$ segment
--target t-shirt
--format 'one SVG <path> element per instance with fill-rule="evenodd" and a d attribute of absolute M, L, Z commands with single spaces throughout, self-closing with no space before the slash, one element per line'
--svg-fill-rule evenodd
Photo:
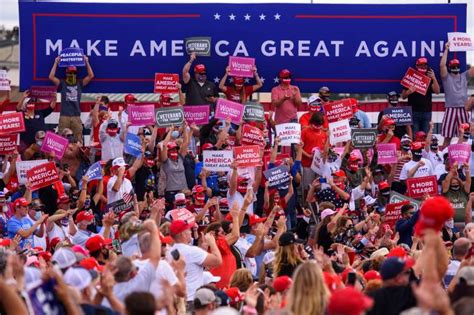
<path fill-rule="evenodd" d="M 157 299 L 163 296 L 162 280 L 166 280 L 170 286 L 174 286 L 178 283 L 178 279 L 174 271 L 171 266 L 166 260 L 162 259 L 159 263 L 156 269 L 155 273 L 155 277 L 150 286 L 150 291 Z M 145 260 L 134 260 L 133 262 L 137 267 L 142 268 L 147 264 L 149 260 L 147 259 Z"/>
<path fill-rule="evenodd" d="M 417 92 L 414 92 L 408 96 L 408 104 L 412 107 L 412 111 L 415 112 L 431 112 L 432 110 L 432 91 L 433 93 L 432 84 L 434 83 L 431 83 L 425 95 L 423 95 Z M 408 90 L 405 87 L 404 90 Z"/>
<path fill-rule="evenodd" d="M 399 138 L 394 135 L 390 139 L 387 143 L 392 143 L 396 144 L 396 149 L 399 150 L 400 150 L 401 142 Z M 380 134 L 377 139 L 377 143 L 382 143 L 385 139 L 387 135 L 385 134 Z"/>
<path fill-rule="evenodd" d="M 245 238 L 241 236 L 238 240 L 234 245 L 239 251 L 242 257 L 244 257 L 244 262 L 246 269 L 248 269 L 252 274 L 255 278 L 257 275 L 257 268 L 256 259 L 253 257 L 246 257 L 247 252 L 251 247 L 255 241 L 256 237 L 254 235 L 250 234 L 246 234 Z"/>
<path fill-rule="evenodd" d="M 80 106 L 81 97 L 83 85 L 82 80 L 77 80 L 77 83 L 75 85 L 71 85 L 67 84 L 64 80 L 60 80 L 59 91 L 61 94 L 61 109 L 60 116 L 80 116 L 81 113 Z"/>
<path fill-rule="evenodd" d="M 29 229 L 33 226 L 33 223 L 26 217 L 19 219 L 15 216 L 12 216 L 9 220 L 7 224 L 8 236 L 12 240 L 20 229 L 25 231 Z M 34 243 L 33 234 L 32 234 L 26 238 L 22 238 L 22 239 L 19 244 L 21 248 L 25 248 L 28 244 L 29 245 L 34 248 Z"/>
<path fill-rule="evenodd" d="M 28 118 L 25 114 L 24 118 L 25 126 L 25 131 L 20 134 L 20 139 L 28 145 L 35 143 L 35 133 L 40 130 L 46 131 L 50 129 L 45 125 L 45 117 L 49 116 L 53 112 L 52 108 L 48 106 L 48 108 L 41 110 L 35 110 L 33 118 Z"/>
<path fill-rule="evenodd" d="M 47 248 L 46 233 L 44 233 L 42 237 L 39 237 L 33 234 L 33 241 L 34 247 L 40 247 L 44 249 L 42 250 L 46 250 Z M 36 222 L 28 216 L 24 217 L 30 221 L 32 225 Z"/>
<path fill-rule="evenodd" d="M 209 270 L 213 275 L 221 277 L 220 281 L 216 283 L 216 287 L 220 289 L 224 288 L 229 287 L 230 280 L 233 274 L 237 268 L 236 259 L 232 252 L 230 247 L 225 238 L 226 237 L 220 237 L 215 241 L 218 247 L 222 257 L 222 264 Z"/>
<path fill-rule="evenodd" d="M 280 85 L 279 85 L 271 89 L 271 95 L 272 101 L 277 101 L 281 99 L 286 95 L 290 95 L 290 98 L 284 101 L 280 106 L 275 108 L 275 115 L 274 119 L 276 124 L 288 123 L 292 121 L 297 119 L 297 112 L 298 108 L 293 102 L 293 92 L 296 91 L 295 98 L 302 98 L 298 87 L 291 85 L 287 88 L 284 88 Z"/>
<path fill-rule="evenodd" d="M 183 85 L 186 95 L 185 105 L 201 105 L 210 103 L 206 100 L 206 96 L 211 96 L 218 97 L 219 93 L 218 89 L 214 83 L 210 81 L 206 81 L 202 86 L 194 79 L 196 78 L 191 77 L 188 83 Z"/>
<path fill-rule="evenodd" d="M 250 96 L 253 92 L 253 86 L 245 86 L 243 87 L 244 91 L 244 99 L 241 99 L 241 92 L 236 90 L 235 87 L 231 86 L 226 86 L 226 90 L 225 94 L 227 99 L 234 102 L 241 103 L 248 100 Z"/>
<path fill-rule="evenodd" d="M 145 166 L 141 166 L 137 171 L 134 178 L 135 182 L 135 192 L 137 196 L 137 201 L 143 201 L 144 199 L 145 192 L 151 190 L 156 191 L 157 179 L 152 168 Z"/>
<path fill-rule="evenodd" d="M 111 159 L 114 159 L 118 157 L 123 157 L 124 144 L 119 133 L 113 137 L 107 134 L 106 131 L 107 125 L 106 121 L 101 124 L 99 131 L 99 137 L 102 149 L 101 153 L 101 157 L 103 161 L 107 161 Z"/>
<path fill-rule="evenodd" d="M 434 175 L 434 170 L 430 161 L 424 158 L 420 158 L 422 159 L 420 160 L 424 162 L 424 165 L 419 167 L 413 176 L 413 178 L 423 177 L 427 176 Z M 414 168 L 414 167 L 419 163 L 412 160 L 411 160 L 404 164 L 404 165 L 400 174 L 400 180 L 406 180 L 408 177 L 408 172 Z"/>
<path fill-rule="evenodd" d="M 321 150 L 323 150 L 327 140 L 327 133 L 322 130 L 317 130 L 312 127 L 308 127 L 303 129 L 301 133 L 301 141 L 304 143 L 303 150 L 308 153 L 312 152 L 313 148 L 318 148 Z M 304 155 L 302 157 L 302 167 L 310 167 L 312 163 L 312 158 L 309 158 Z"/>
<path fill-rule="evenodd" d="M 442 78 L 443 87 L 445 95 L 445 108 L 463 108 L 468 99 L 468 90 L 469 72 L 465 71 L 459 75 L 449 73 L 445 78 Z"/>
<path fill-rule="evenodd" d="M 114 176 L 110 178 L 107 184 L 107 192 L 108 204 L 110 204 L 121 199 L 124 199 L 124 195 L 133 193 L 133 187 L 131 183 L 127 178 L 123 177 L 123 179 L 122 184 L 117 192 L 112 189 L 117 179 L 117 178 L 116 174 Z"/>
<path fill-rule="evenodd" d="M 155 278 L 155 269 L 154 265 L 149 262 L 142 266 L 139 270 L 135 277 L 125 282 L 119 282 L 114 285 L 113 292 L 119 301 L 123 303 L 127 295 L 133 292 L 140 291 L 150 292 L 150 288 L 152 283 Z M 103 305 L 109 306 L 108 301 L 104 300 Z"/>
<path fill-rule="evenodd" d="M 187 301 L 193 301 L 196 290 L 203 285 L 203 270 L 204 272 L 203 263 L 207 257 L 208 253 L 199 247 L 187 245 L 188 244 L 177 243 L 172 246 L 168 251 L 170 254 L 173 250 L 177 249 L 182 256 L 183 256 L 186 263 L 185 272 L 185 279 L 187 291 Z"/>
<path fill-rule="evenodd" d="M 182 155 L 178 155 L 178 160 L 174 161 L 169 158 L 162 164 L 162 170 L 166 175 L 166 186 L 165 191 L 180 191 L 187 188 L 187 184 L 186 180 L 184 163 Z"/>
<path fill-rule="evenodd" d="M 369 118 L 366 112 L 362 111 L 363 110 L 358 110 L 354 115 L 355 117 L 359 119 L 362 124 L 362 128 L 371 128 L 372 126 Z"/>
<path fill-rule="evenodd" d="M 367 315 L 397 315 L 401 313 L 401 312 L 417 305 L 417 302 L 414 296 L 410 286 L 393 286 L 389 287 L 385 287 L 368 293 L 368 295 L 374 299 L 374 304 L 371 310 L 367 312 Z"/>

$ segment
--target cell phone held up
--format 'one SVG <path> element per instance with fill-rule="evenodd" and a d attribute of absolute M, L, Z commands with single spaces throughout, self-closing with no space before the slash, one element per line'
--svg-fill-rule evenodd
<path fill-rule="evenodd" d="M 180 254 L 178 250 L 176 249 L 175 249 L 170 253 L 172 257 L 175 261 L 176 261 L 180 259 Z"/>

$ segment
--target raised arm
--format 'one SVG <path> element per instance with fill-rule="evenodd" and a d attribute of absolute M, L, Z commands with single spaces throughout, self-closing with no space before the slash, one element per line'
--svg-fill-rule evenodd
<path fill-rule="evenodd" d="M 84 59 L 86 66 L 87 72 L 87 76 L 84 78 L 82 83 L 83 85 L 84 86 L 88 85 L 90 82 L 95 76 L 91 66 L 90 65 L 88 56 L 84 55 Z"/>
<path fill-rule="evenodd" d="M 254 77 L 256 81 L 256 84 L 252 86 L 252 88 L 254 92 L 261 88 L 263 85 L 263 83 L 261 79 L 258 74 L 256 66 L 255 65 L 253 69 L 254 73 Z"/>
<path fill-rule="evenodd" d="M 191 53 L 189 61 L 185 64 L 182 70 L 183 83 L 188 84 L 191 78 L 190 74 L 189 72 L 193 62 L 194 62 L 196 58 L 196 54 L 195 53 Z"/>
<path fill-rule="evenodd" d="M 59 55 L 58 57 L 55 58 L 55 62 L 54 62 L 49 75 L 49 80 L 52 81 L 55 86 L 58 87 L 60 83 L 60 80 L 56 77 L 56 73 L 57 67 L 59 63 L 60 59 Z"/>
<path fill-rule="evenodd" d="M 447 42 L 445 44 L 445 48 L 441 59 L 440 62 L 440 75 L 442 79 L 446 78 L 448 74 L 447 65 L 446 67 L 450 44 L 451 43 Z"/>
<path fill-rule="evenodd" d="M 232 222 L 233 224 L 231 232 L 227 235 L 226 236 L 226 241 L 230 246 L 236 243 L 239 238 L 240 234 L 239 213 L 239 208 L 237 202 L 234 202 L 231 209 L 230 208 L 230 213 L 232 217 Z"/>
<path fill-rule="evenodd" d="M 226 79 L 227 81 L 229 70 L 230 72 L 230 68 L 228 65 L 225 70 L 225 73 L 221 80 L 220 79 L 219 85 L 219 89 L 223 92 L 225 93 L 227 91 L 227 87 L 225 85 Z"/>

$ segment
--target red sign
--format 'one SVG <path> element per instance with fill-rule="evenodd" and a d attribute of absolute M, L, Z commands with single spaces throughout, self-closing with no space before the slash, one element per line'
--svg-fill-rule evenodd
<path fill-rule="evenodd" d="M 391 203 L 386 205 L 385 211 L 384 224 L 388 225 L 393 229 L 396 223 L 401 217 L 401 210 L 402 206 L 410 204 L 410 201 L 407 200 L 402 202 L 396 203 Z"/>
<path fill-rule="evenodd" d="M 178 93 L 178 90 L 177 86 L 176 86 L 179 80 L 179 76 L 178 74 L 156 73 L 155 72 L 154 89 L 154 93 Z"/>
<path fill-rule="evenodd" d="M 234 155 L 234 159 L 238 162 L 238 167 L 251 167 L 258 166 L 262 165 L 262 160 L 260 156 L 260 147 L 257 145 L 253 145 L 249 146 L 241 146 L 233 148 Z"/>
<path fill-rule="evenodd" d="M 408 178 L 406 181 L 408 196 L 415 199 L 422 198 L 426 194 L 433 196 L 438 195 L 438 186 L 437 179 L 435 175 L 430 176 L 415 178 Z"/>
<path fill-rule="evenodd" d="M 17 143 L 18 135 L 14 134 L 12 135 L 0 135 L 0 153 L 1 155 L 13 153 L 16 149 L 17 147 Z"/>
<path fill-rule="evenodd" d="M 431 80 L 429 77 L 421 73 L 410 67 L 407 71 L 401 82 L 401 85 L 407 88 L 414 87 L 416 88 L 416 92 L 421 93 L 419 94 L 425 95 L 429 87 Z"/>
<path fill-rule="evenodd" d="M 342 99 L 342 100 L 331 102 L 323 105 L 325 114 L 327 118 L 329 123 L 351 118 L 353 117 L 352 103 L 351 99 Z"/>
<path fill-rule="evenodd" d="M 259 145 L 262 149 L 265 145 L 265 141 L 263 135 L 263 131 L 256 127 L 247 124 L 243 126 L 241 136 L 241 141 L 242 145 Z"/>
<path fill-rule="evenodd" d="M 182 209 L 175 209 L 170 211 L 170 215 L 173 220 L 173 221 L 178 220 L 188 221 L 186 222 L 189 224 L 194 224 L 195 222 L 195 215 L 188 210 L 184 208 L 180 208 Z"/>
<path fill-rule="evenodd" d="M 286 153 L 279 153 L 276 158 L 275 163 L 283 162 L 285 159 L 289 159 L 290 155 Z M 270 154 L 264 155 L 263 158 L 263 164 L 265 169 L 267 169 L 271 158 L 271 152 Z"/>
<path fill-rule="evenodd" d="M 31 190 L 37 190 L 41 188 L 49 186 L 56 182 L 60 180 L 59 175 L 54 162 L 49 162 L 47 163 L 41 164 L 35 167 L 34 167 L 27 171 L 27 179 L 31 186 Z"/>
<path fill-rule="evenodd" d="M 17 133 L 25 131 L 25 127 L 23 113 L 21 112 L 14 112 L 16 113 L 12 113 L 4 114 L 0 115 L 0 134 L 6 134 Z"/>

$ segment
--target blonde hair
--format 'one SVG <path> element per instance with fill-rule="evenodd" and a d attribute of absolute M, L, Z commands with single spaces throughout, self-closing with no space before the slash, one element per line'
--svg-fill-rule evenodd
<path fill-rule="evenodd" d="M 230 284 L 229 287 L 237 287 L 241 292 L 245 292 L 250 287 L 253 282 L 252 273 L 248 270 L 244 268 L 240 268 L 235 271 L 232 276 L 230 280 Z"/>
<path fill-rule="evenodd" d="M 329 297 L 329 292 L 324 282 L 321 268 L 313 261 L 307 261 L 300 265 L 296 270 L 293 276 L 293 284 L 289 292 L 287 303 L 287 309 L 294 315 L 322 315 L 325 311 Z"/>
<path fill-rule="evenodd" d="M 281 268 L 282 264 L 287 264 L 295 267 L 299 264 L 303 262 L 303 261 L 299 256 L 295 249 L 296 245 L 295 244 L 291 244 L 286 246 L 278 246 L 278 247 L 275 253 L 274 267 L 273 268 L 274 274 L 274 278 L 280 275 Z"/>

